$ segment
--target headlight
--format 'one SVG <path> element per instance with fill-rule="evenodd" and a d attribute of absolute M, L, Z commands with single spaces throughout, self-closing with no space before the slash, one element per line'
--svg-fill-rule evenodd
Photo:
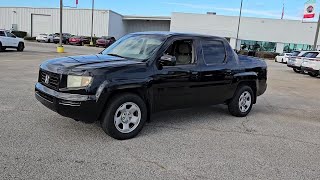
<path fill-rule="evenodd" d="M 73 88 L 84 87 L 88 86 L 91 82 L 92 81 L 92 77 L 88 76 L 80 76 L 68 75 L 67 80 L 67 88 Z"/>

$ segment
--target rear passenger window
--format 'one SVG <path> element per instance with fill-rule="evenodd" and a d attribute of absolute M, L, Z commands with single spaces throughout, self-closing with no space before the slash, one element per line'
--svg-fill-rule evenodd
<path fill-rule="evenodd" d="M 5 36 L 5 35 L 4 31 L 0 31 L 0 36 Z"/>
<path fill-rule="evenodd" d="M 220 41 L 208 41 L 204 40 L 203 42 L 202 40 L 203 57 L 206 64 L 222 64 L 225 60 L 226 54 L 224 44 Z"/>

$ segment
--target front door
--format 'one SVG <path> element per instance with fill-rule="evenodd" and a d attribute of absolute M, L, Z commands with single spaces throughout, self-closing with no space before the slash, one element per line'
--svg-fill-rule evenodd
<path fill-rule="evenodd" d="M 197 92 L 197 88 L 195 86 L 199 78 L 200 68 L 199 68 L 196 54 L 197 50 L 195 44 L 196 43 L 194 39 L 185 39 L 181 38 L 172 40 L 168 43 L 168 47 L 162 55 L 168 55 L 175 56 L 177 61 L 176 65 L 172 66 L 164 66 L 161 68 L 156 68 L 155 72 L 154 81 L 154 94 L 155 106 L 156 110 L 162 110 L 191 107 L 191 106 L 196 105 Z"/>
<path fill-rule="evenodd" d="M 9 32 L 6 32 L 6 37 L 7 35 L 6 39 L 6 43 L 7 45 L 5 46 L 16 47 L 17 47 L 19 42 L 18 41 L 15 35 Z"/>

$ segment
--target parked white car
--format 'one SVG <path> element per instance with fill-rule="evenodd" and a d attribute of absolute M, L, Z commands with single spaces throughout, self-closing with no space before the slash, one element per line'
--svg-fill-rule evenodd
<path fill-rule="evenodd" d="M 310 76 L 315 77 L 319 76 L 320 70 L 320 52 L 315 52 L 311 55 L 308 54 L 306 58 L 304 58 L 304 59 L 301 66 L 302 66 L 302 71 L 306 71 Z"/>
<path fill-rule="evenodd" d="M 5 48 L 14 48 L 18 50 L 16 51 L 23 51 L 25 47 L 24 44 L 24 40 L 21 38 L 16 37 L 15 35 L 10 32 L 6 30 L 0 30 L 0 51 L 3 51 L 7 49 Z"/>
<path fill-rule="evenodd" d="M 287 63 L 289 58 L 291 55 L 291 53 L 283 53 L 275 57 L 275 62 L 286 63 Z"/>
<path fill-rule="evenodd" d="M 48 43 L 53 42 L 54 36 L 53 34 L 40 34 L 36 37 L 36 41 L 41 42 L 47 42 Z"/>
<path fill-rule="evenodd" d="M 293 69 L 296 73 L 300 73 L 301 71 L 301 67 L 303 60 L 303 58 L 309 54 L 310 53 L 314 52 L 314 51 L 297 51 L 291 54 L 293 55 L 290 56 L 288 61 L 287 64 L 288 67 L 293 68 Z M 297 54 L 299 52 L 298 56 Z"/>

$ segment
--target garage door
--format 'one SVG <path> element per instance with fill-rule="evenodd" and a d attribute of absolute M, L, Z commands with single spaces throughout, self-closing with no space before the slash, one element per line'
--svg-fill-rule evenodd
<path fill-rule="evenodd" d="M 51 16 L 49 15 L 37 15 L 33 14 L 32 17 L 32 36 L 34 37 L 40 34 L 45 33 L 51 33 Z"/>

